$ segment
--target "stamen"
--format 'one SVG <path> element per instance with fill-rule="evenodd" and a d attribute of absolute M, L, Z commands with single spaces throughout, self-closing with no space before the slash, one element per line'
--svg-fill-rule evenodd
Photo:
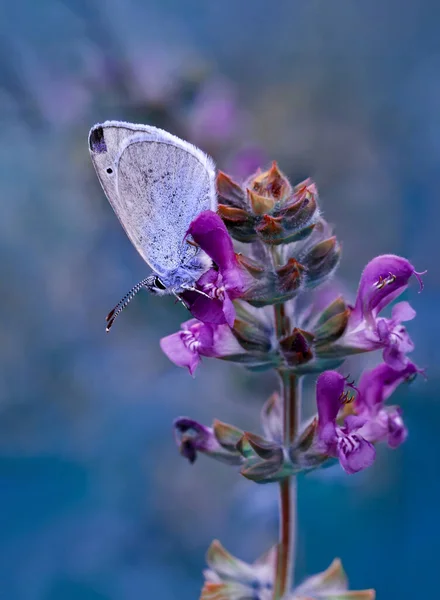
<path fill-rule="evenodd" d="M 382 289 L 385 285 L 385 280 L 381 277 L 383 276 L 379 276 L 379 280 L 372 286 L 376 288 L 377 289 Z"/>
<path fill-rule="evenodd" d="M 355 395 L 350 393 L 349 391 L 345 391 L 344 393 L 343 391 L 339 397 L 341 404 L 348 404 L 352 403 L 355 398 Z"/>
<path fill-rule="evenodd" d="M 397 278 L 395 275 L 390 272 L 389 275 L 386 280 L 386 284 L 390 284 L 394 282 Z"/>
<path fill-rule="evenodd" d="M 377 290 L 381 289 L 387 285 L 391 284 L 396 281 L 397 277 L 393 274 L 390 272 L 388 276 L 385 278 L 381 276 L 379 276 L 379 278 L 377 282 L 373 285 Z"/>

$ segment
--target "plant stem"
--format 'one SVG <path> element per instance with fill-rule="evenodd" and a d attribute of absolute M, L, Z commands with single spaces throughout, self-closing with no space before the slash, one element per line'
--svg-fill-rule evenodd
<path fill-rule="evenodd" d="M 291 589 L 295 559 L 296 528 L 297 512 L 297 486 L 296 477 L 285 478 L 280 483 L 280 511 L 279 526 L 280 530 L 274 588 L 274 600 L 281 600 Z M 301 396 L 301 378 L 287 371 L 279 370 L 283 402 L 283 422 L 285 447 L 289 446 L 293 441 L 297 433 L 300 423 Z M 283 305 L 275 305 L 275 321 L 278 339 L 287 333 L 289 328 Z"/>

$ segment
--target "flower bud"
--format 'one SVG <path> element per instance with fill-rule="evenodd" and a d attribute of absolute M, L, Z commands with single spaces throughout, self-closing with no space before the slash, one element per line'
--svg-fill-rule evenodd
<path fill-rule="evenodd" d="M 263 370 L 276 367 L 279 363 L 279 358 L 273 343 L 273 337 L 272 333 L 273 327 L 271 321 L 265 318 L 265 314 L 261 311 L 257 311 L 241 302 L 236 300 L 235 304 L 236 314 L 236 318 L 231 332 L 235 338 L 238 348 L 243 350 L 221 357 L 225 360 L 240 363 L 248 368 L 252 370 Z"/>
<path fill-rule="evenodd" d="M 289 460 L 285 460 L 284 451 L 282 445 L 276 443 L 251 433 L 245 432 L 237 445 L 237 449 L 245 459 L 245 463 L 240 472 L 245 477 L 258 483 L 266 483 L 280 480 L 292 475 L 292 470 Z"/>
<path fill-rule="evenodd" d="M 294 297 L 301 286 L 306 277 L 305 267 L 294 258 L 289 258 L 285 264 L 275 269 L 271 261 L 267 261 L 263 264 L 242 254 L 237 254 L 237 259 L 245 274 L 246 285 L 241 297 L 253 306 L 258 307 L 271 305 L 286 301 Z"/>
<path fill-rule="evenodd" d="M 277 202 L 283 204 L 290 198 L 292 190 L 289 182 L 287 178 L 278 168 L 276 161 L 273 161 L 271 168 L 267 171 L 257 174 L 250 178 L 247 184 L 248 185 L 248 189 L 257 194 L 262 198 L 266 198 L 272 201 L 272 208 Z"/>
<path fill-rule="evenodd" d="M 291 334 L 280 339 L 280 348 L 286 363 L 290 367 L 294 367 L 302 365 L 312 360 L 313 356 L 312 346 L 315 337 L 310 333 L 297 328 L 294 328 Z"/>
<path fill-rule="evenodd" d="M 313 330 L 315 337 L 315 350 L 318 355 L 326 349 L 328 345 L 339 339 L 345 332 L 350 314 L 350 310 L 345 303 L 341 295 L 329 305 L 322 313 L 317 320 Z"/>
<path fill-rule="evenodd" d="M 275 161 L 268 171 L 258 173 L 248 179 L 243 189 L 223 173 L 219 173 L 217 180 L 217 187 L 219 198 L 218 212 L 224 221 L 232 237 L 239 241 L 247 243 L 260 239 L 266 244 L 271 245 L 286 244 L 302 240 L 311 235 L 319 216 L 316 187 L 311 180 L 307 180 L 292 188 L 286 176 L 280 172 Z"/>
<path fill-rule="evenodd" d="M 314 418 L 311 422 L 309 422 L 299 434 L 289 449 L 289 455 L 290 459 L 298 471 L 305 471 L 317 468 L 328 460 L 328 455 L 322 452 L 317 442 L 318 438 L 318 419 Z"/>
<path fill-rule="evenodd" d="M 336 268 L 339 262 L 341 254 L 341 248 L 335 236 L 334 236 L 319 242 L 310 249 L 308 249 L 306 254 L 300 258 L 307 272 L 307 276 L 305 284 L 307 288 L 314 288 L 320 284 L 329 277 Z"/>

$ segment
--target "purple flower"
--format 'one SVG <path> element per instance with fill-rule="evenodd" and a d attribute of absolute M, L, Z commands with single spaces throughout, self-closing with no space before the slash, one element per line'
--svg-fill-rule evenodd
<path fill-rule="evenodd" d="M 219 216 L 211 211 L 204 211 L 192 222 L 188 231 L 198 245 L 205 251 L 215 264 L 217 268 L 212 268 L 202 275 L 195 285 L 203 294 L 192 291 L 185 291 L 182 296 L 194 317 L 205 323 L 216 324 L 226 323 L 232 327 L 235 319 L 235 310 L 231 300 L 240 297 L 244 290 L 244 275 L 236 258 L 232 241 L 223 222 Z"/>
<path fill-rule="evenodd" d="M 230 158 L 229 163 L 229 167 L 226 172 L 229 173 L 239 181 L 244 181 L 257 171 L 260 165 L 268 163 L 268 158 L 259 146 L 248 146 L 243 148 Z"/>
<path fill-rule="evenodd" d="M 234 91 L 228 82 L 220 79 L 211 79 L 203 84 L 199 90 L 188 118 L 189 138 L 198 143 L 209 144 L 210 142 L 219 143 L 228 141 L 238 129 L 239 115 Z"/>
<path fill-rule="evenodd" d="M 214 325 L 201 322 L 195 319 L 191 319 L 181 325 L 181 331 L 170 335 L 161 339 L 160 344 L 163 351 L 172 362 L 178 366 L 188 368 L 189 372 L 193 375 L 201 360 L 201 356 L 212 357 L 219 357 L 236 351 L 240 348 L 228 325 L 224 324 L 220 325 Z"/>
<path fill-rule="evenodd" d="M 196 421 L 182 416 L 174 421 L 174 429 L 176 442 L 182 456 L 189 460 L 191 464 L 195 462 L 198 452 L 206 454 L 219 461 L 233 465 L 239 465 L 243 462 L 243 458 L 237 450 L 233 449 L 227 449 L 220 444 L 216 436 L 213 428 L 207 427 L 202 425 Z"/>
<path fill-rule="evenodd" d="M 397 371 L 384 362 L 369 371 L 365 371 L 361 377 L 358 388 L 359 392 L 355 404 L 356 413 L 362 417 L 367 418 L 368 422 L 363 429 L 363 435 L 370 442 L 386 441 L 390 447 L 395 448 L 405 441 L 407 434 L 407 430 L 403 422 L 400 408 L 395 406 L 385 407 L 384 403 L 388 398 L 402 382 L 410 380 L 420 371 L 413 363 L 409 362 L 404 369 Z"/>
<path fill-rule="evenodd" d="M 416 313 L 407 302 L 398 303 L 393 307 L 391 319 L 379 318 L 380 311 L 396 298 L 405 290 L 412 275 L 416 276 L 422 290 L 421 273 L 417 273 L 412 265 L 404 258 L 392 255 L 383 255 L 375 258 L 366 266 L 362 274 L 358 290 L 355 306 L 351 310 L 345 334 L 338 342 L 338 349 L 342 351 L 355 352 L 364 352 L 384 348 L 383 359 L 392 367 L 397 370 L 404 370 L 408 362 L 407 353 L 413 350 L 414 345 L 405 328 L 401 323 L 413 319 Z"/>
<path fill-rule="evenodd" d="M 371 466 L 374 461 L 376 454 L 375 448 L 368 440 L 363 437 L 362 429 L 369 418 L 353 415 L 346 417 L 343 426 L 339 426 L 336 421 L 340 410 L 345 400 L 344 391 L 346 381 L 344 377 L 335 371 L 326 371 L 319 376 L 316 389 L 318 412 L 318 435 L 323 451 L 329 455 L 338 458 L 343 468 L 347 473 L 352 474 Z"/>
<path fill-rule="evenodd" d="M 186 418 L 179 418 L 174 421 L 174 427 L 176 442 L 183 457 L 187 458 L 192 465 L 197 457 L 197 452 L 204 452 L 209 450 L 215 443 L 215 438 L 212 429 L 204 426 L 193 420 Z"/>
<path fill-rule="evenodd" d="M 373 323 L 376 316 L 381 310 L 400 295 L 405 290 L 412 275 L 415 275 L 420 284 L 420 289 L 424 289 L 420 276 L 425 273 L 417 273 L 409 261 L 401 257 L 394 255 L 382 255 L 376 257 L 367 264 L 362 274 L 359 286 L 355 306 L 352 313 L 353 324 L 364 320 Z"/>

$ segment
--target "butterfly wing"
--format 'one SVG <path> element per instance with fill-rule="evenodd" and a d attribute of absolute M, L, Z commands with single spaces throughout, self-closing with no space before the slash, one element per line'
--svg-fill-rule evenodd
<path fill-rule="evenodd" d="M 90 153 L 99 179 L 109 201 L 132 243 L 147 263 L 160 275 L 175 270 L 194 254 L 185 241 L 185 235 L 192 220 L 201 212 L 208 209 L 216 210 L 215 169 L 212 160 L 196 147 L 162 130 L 153 127 L 115 122 L 107 122 L 93 127 L 89 136 Z"/>

